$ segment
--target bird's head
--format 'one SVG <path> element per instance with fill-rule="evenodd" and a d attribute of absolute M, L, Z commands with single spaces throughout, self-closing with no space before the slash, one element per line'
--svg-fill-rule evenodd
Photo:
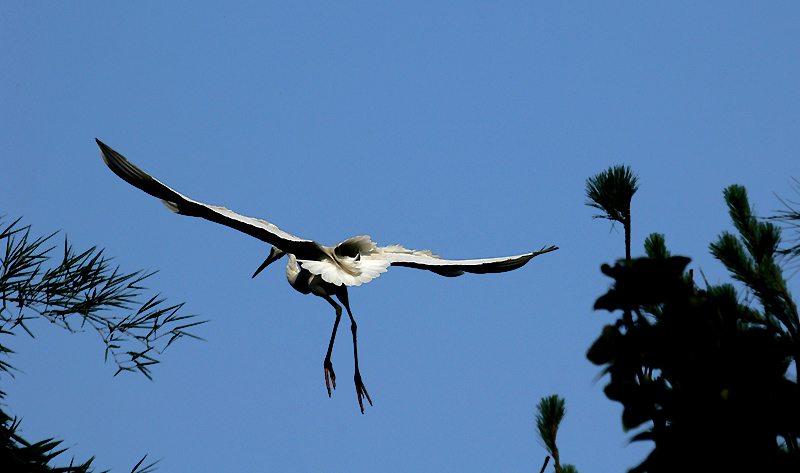
<path fill-rule="evenodd" d="M 254 278 L 265 268 L 270 264 L 284 256 L 286 253 L 273 245 L 270 254 L 264 262 L 260 266 L 255 272 L 252 277 Z"/>

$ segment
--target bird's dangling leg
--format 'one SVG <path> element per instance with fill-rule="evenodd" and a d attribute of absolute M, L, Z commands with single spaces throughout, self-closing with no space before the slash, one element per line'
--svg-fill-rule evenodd
<path fill-rule="evenodd" d="M 336 317 L 332 332 L 326 357 L 324 363 L 325 381 L 329 396 L 331 396 L 331 385 L 332 383 L 334 391 L 336 387 L 335 375 L 330 358 L 339 322 L 340 322 L 342 312 L 342 308 L 331 297 L 326 295 L 327 296 L 322 296 L 336 309 Z"/>
<path fill-rule="evenodd" d="M 363 383 L 358 366 L 357 343 L 357 339 L 356 334 L 357 330 L 357 326 L 349 306 L 349 302 L 346 287 L 342 285 L 342 290 L 336 293 L 337 297 L 346 309 L 351 321 L 351 329 L 353 338 L 355 369 L 354 380 L 358 398 L 359 405 L 363 415 L 364 411 L 362 398 L 365 397 L 371 406 L 372 402 L 368 393 Z"/>

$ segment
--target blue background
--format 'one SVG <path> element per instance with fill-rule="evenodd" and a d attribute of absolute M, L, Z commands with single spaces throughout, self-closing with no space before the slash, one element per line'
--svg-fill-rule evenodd
<path fill-rule="evenodd" d="M 633 254 L 638 255 L 649 232 L 662 232 L 672 253 L 690 256 L 711 283 L 729 280 L 721 265 L 708 255 L 708 244 L 730 226 L 721 190 L 732 183 L 744 184 L 762 216 L 782 206 L 774 194 L 791 198 L 800 145 L 800 5 L 796 2 L 427 2 L 6 2 L 0 7 L 2 210 L 9 220 L 22 216 L 40 235 L 63 229 L 77 248 L 103 247 L 124 270 L 158 269 L 148 286 L 210 321 L 194 331 L 207 341 L 181 340 L 165 351 L 151 381 L 140 375 L 113 376 L 116 366 L 103 362 L 103 345 L 93 332 L 69 334 L 42 321 L 31 324 L 36 340 L 23 332 L 2 342 L 17 352 L 10 362 L 22 371 L 2 379 L 7 411 L 23 418 L 22 433 L 29 441 L 58 436 L 79 461 L 95 455 L 97 468 L 128 472 L 144 454 L 161 461 L 161 471 L 538 471 L 546 453 L 535 437 L 534 411 L 541 397 L 556 393 L 566 398 L 568 412 L 557 437 L 562 460 L 585 472 L 621 471 L 640 463 L 652 445 L 629 444 L 620 422 L 620 406 L 605 399 L 600 369 L 585 360 L 585 351 L 613 316 L 591 308 L 610 283 L 598 267 L 624 255 L 623 234 L 584 205 L 585 178 L 618 163 L 631 164 L 642 186 L 633 201 Z M 270 247 L 222 226 L 169 213 L 159 202 L 113 176 L 100 159 L 95 136 L 186 196 L 270 221 L 286 231 L 330 245 L 362 233 L 379 243 L 431 250 L 449 259 L 514 255 L 554 244 L 561 248 L 511 273 L 450 279 L 400 267 L 349 293 L 359 330 L 360 369 L 374 404 L 361 416 L 353 387 L 350 330 L 342 330 L 332 355 L 340 385 L 329 400 L 321 367 L 335 314 L 325 301 L 293 292 L 279 263 L 251 281 L 250 276 Z"/>

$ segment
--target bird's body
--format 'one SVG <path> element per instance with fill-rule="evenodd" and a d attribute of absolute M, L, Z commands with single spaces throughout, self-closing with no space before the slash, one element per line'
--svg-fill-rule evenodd
<path fill-rule="evenodd" d="M 103 160 L 113 172 L 128 183 L 161 200 L 167 208 L 178 214 L 200 217 L 235 229 L 271 244 L 271 254 L 257 270 L 253 277 L 271 263 L 285 255 L 289 258 L 286 270 L 287 279 L 293 288 L 303 294 L 314 294 L 327 300 L 336 310 L 336 319 L 324 364 L 326 381 L 330 395 L 329 377 L 335 389 L 335 377 L 330 360 L 332 347 L 343 308 L 333 300 L 334 295 L 344 306 L 351 320 L 355 362 L 355 381 L 359 402 L 363 414 L 362 395 L 371 401 L 363 385 L 358 368 L 356 324 L 349 307 L 347 287 L 366 283 L 386 272 L 389 266 L 402 266 L 428 270 L 444 276 L 453 277 L 469 272 L 478 274 L 504 272 L 519 268 L 537 255 L 556 250 L 555 246 L 516 256 L 466 260 L 446 260 L 427 251 L 410 250 L 398 245 L 379 247 L 367 236 L 357 236 L 331 247 L 294 236 L 263 220 L 244 216 L 222 207 L 204 204 L 190 199 L 171 189 L 129 162 L 122 156 L 97 139 Z"/>

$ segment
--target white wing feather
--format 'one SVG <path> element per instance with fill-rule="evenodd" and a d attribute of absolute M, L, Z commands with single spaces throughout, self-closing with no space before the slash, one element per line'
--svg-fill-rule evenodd
<path fill-rule="evenodd" d="M 448 277 L 460 276 L 466 272 L 480 274 L 505 272 L 519 268 L 536 256 L 556 250 L 555 245 L 536 252 L 513 256 L 463 260 L 447 260 L 433 254 L 428 250 L 409 250 L 398 245 L 384 247 L 379 247 L 359 255 L 358 259 L 347 257 L 329 258 L 322 260 L 298 260 L 303 268 L 314 274 L 319 275 L 326 281 L 336 285 L 356 286 L 370 281 L 387 271 L 389 265 L 410 267 L 427 270 Z"/>
<path fill-rule="evenodd" d="M 347 257 L 344 258 L 320 260 L 298 260 L 303 269 L 308 270 L 311 274 L 320 275 L 325 281 L 335 285 L 356 286 L 369 282 L 380 275 L 381 273 L 386 272 L 389 265 L 389 261 L 378 259 L 367 259 L 362 257 L 360 261 Z"/>
<path fill-rule="evenodd" d="M 429 270 L 441 275 L 451 277 L 458 276 L 466 272 L 479 274 L 505 272 L 516 269 L 524 265 L 531 259 L 538 255 L 554 251 L 559 248 L 553 246 L 534 252 L 513 256 L 463 260 L 448 260 L 432 254 L 428 251 L 415 251 L 396 246 L 384 248 L 386 258 L 393 266 L 403 266 L 421 269 Z"/>

